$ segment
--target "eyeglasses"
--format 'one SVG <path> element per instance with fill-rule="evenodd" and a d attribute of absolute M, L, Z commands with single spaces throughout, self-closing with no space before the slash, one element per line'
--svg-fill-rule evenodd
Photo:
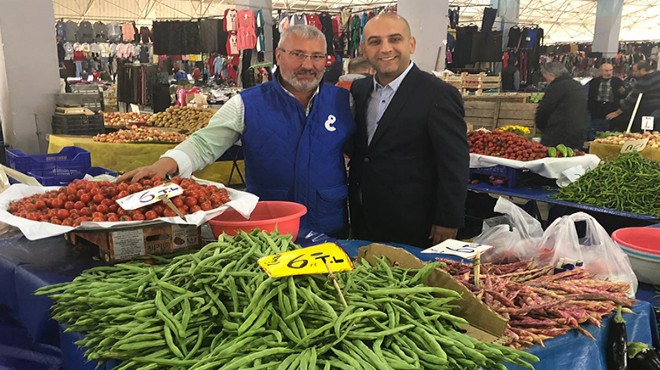
<path fill-rule="evenodd" d="M 321 62 L 325 63 L 328 54 L 322 54 L 318 53 L 312 54 L 307 54 L 299 51 L 293 50 L 286 50 L 282 48 L 278 48 L 283 52 L 287 53 L 295 60 L 301 63 L 305 61 L 308 57 L 314 63 L 321 63 Z"/>

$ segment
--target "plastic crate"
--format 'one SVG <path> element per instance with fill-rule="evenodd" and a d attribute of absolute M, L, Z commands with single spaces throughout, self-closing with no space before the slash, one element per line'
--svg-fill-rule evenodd
<path fill-rule="evenodd" d="M 83 178 L 91 166 L 91 155 L 89 151 L 78 147 L 73 146 L 63 148 L 59 153 L 49 154 L 26 155 L 20 150 L 6 150 L 8 165 L 9 167 L 35 178 L 43 185 L 52 186 L 67 184 L 78 178 Z"/>
<path fill-rule="evenodd" d="M 96 176 L 103 175 L 117 176 L 119 174 L 117 172 L 101 167 L 91 167 L 87 170 L 86 174 L 92 176 L 92 177 Z"/>
<path fill-rule="evenodd" d="M 52 130 L 53 134 L 84 135 L 94 135 L 102 133 L 105 133 L 104 123 L 102 114 L 96 114 L 94 115 L 54 115 L 52 122 Z"/>
<path fill-rule="evenodd" d="M 504 178 L 506 181 L 506 187 L 512 188 L 517 186 L 521 176 L 523 174 L 523 170 L 513 168 L 501 165 L 497 165 L 492 167 L 474 168 L 470 168 L 471 175 L 474 174 L 492 176 Z"/>

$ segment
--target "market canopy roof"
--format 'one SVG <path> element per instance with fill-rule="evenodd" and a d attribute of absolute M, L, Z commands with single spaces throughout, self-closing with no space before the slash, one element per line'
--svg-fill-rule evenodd
<path fill-rule="evenodd" d="M 127 21 L 134 20 L 141 24 L 148 24 L 156 20 L 191 19 L 224 15 L 224 9 L 235 7 L 235 0 L 53 0 L 56 18 L 78 20 Z M 570 41 L 593 41 L 597 0 L 520 0 L 520 26 L 537 25 L 545 30 L 546 44 L 550 43 Z M 660 7 L 657 0 L 624 0 L 621 29 L 619 40 L 660 40 Z M 314 11 L 337 11 L 346 6 L 357 9 L 396 4 L 396 1 L 369 0 L 273 0 L 273 8 L 280 9 Z M 450 6 L 460 6 L 460 23 L 465 24 L 472 23 L 480 25 L 484 6 L 491 6 L 491 0 L 449 0 Z"/>

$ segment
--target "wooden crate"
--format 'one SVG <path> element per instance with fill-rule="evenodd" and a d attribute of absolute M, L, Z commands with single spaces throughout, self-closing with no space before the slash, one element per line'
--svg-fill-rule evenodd
<path fill-rule="evenodd" d="M 465 120 L 474 126 L 474 129 L 482 128 L 493 129 L 496 127 L 497 118 L 499 113 L 499 102 L 477 101 L 467 101 L 464 103 L 465 111 Z"/>
<path fill-rule="evenodd" d="M 510 125 L 517 125 L 529 127 L 533 135 L 536 131 L 535 122 L 535 115 L 537 104 L 529 103 L 521 103 L 501 102 L 496 127 L 500 127 Z"/>

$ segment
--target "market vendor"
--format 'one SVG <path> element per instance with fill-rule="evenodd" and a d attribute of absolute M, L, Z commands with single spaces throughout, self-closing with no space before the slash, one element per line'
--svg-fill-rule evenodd
<path fill-rule="evenodd" d="M 613 120 L 625 113 L 629 118 L 632 114 L 639 95 L 643 94 L 631 128 L 631 132 L 642 132 L 641 125 L 642 116 L 654 116 L 655 131 L 660 125 L 660 72 L 651 67 L 649 61 L 640 61 L 633 65 L 633 75 L 637 80 L 631 92 L 621 103 L 621 108 L 605 116 L 609 120 Z M 622 131 L 626 130 L 627 127 L 618 127 Z"/>
<path fill-rule="evenodd" d="M 582 85 L 571 77 L 569 72 L 561 62 L 551 62 L 541 66 L 541 73 L 549 84 L 542 99 L 537 108 L 535 118 L 536 127 L 542 131 L 541 144 L 548 146 L 555 146 L 563 144 L 571 148 L 581 149 L 586 141 L 590 124 L 588 119 L 587 104 L 587 95 Z"/>
<path fill-rule="evenodd" d="M 230 99 L 211 119 L 208 126 L 196 132 L 175 148 L 167 152 L 154 164 L 128 172 L 118 179 L 136 181 L 144 177 L 175 175 L 189 177 L 191 173 L 212 163 L 240 138 L 244 151 L 247 190 L 265 200 L 294 201 L 306 205 L 309 212 L 302 218 L 301 229 L 322 232 L 332 236 L 345 237 L 347 230 L 347 203 L 348 189 L 343 154 L 344 145 L 356 127 L 350 105 L 350 92 L 322 82 L 326 58 L 326 38 L 315 26 L 295 25 L 288 28 L 282 33 L 276 52 L 278 68 L 272 81 L 245 90 Z"/>

